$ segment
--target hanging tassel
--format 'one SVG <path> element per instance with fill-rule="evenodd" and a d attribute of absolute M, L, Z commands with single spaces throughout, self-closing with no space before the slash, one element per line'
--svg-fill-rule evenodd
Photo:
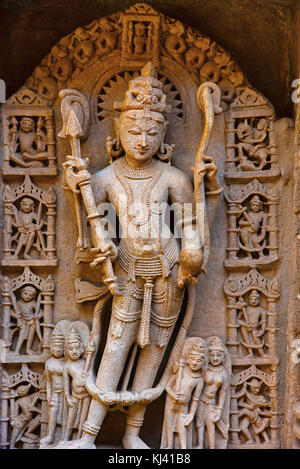
<path fill-rule="evenodd" d="M 151 308 L 152 302 L 153 284 L 153 280 L 150 278 L 146 278 L 145 281 L 143 297 L 143 304 L 141 316 L 140 326 L 138 336 L 137 344 L 142 348 L 150 344 L 150 326 Z"/>

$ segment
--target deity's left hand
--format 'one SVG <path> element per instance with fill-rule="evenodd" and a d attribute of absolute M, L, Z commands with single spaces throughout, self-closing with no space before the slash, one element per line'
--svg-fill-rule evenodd
<path fill-rule="evenodd" d="M 183 288 L 186 283 L 190 283 L 193 285 L 195 285 L 200 275 L 203 262 L 203 253 L 201 248 L 195 248 L 193 249 L 183 249 L 180 254 L 179 260 L 178 281 L 178 287 Z"/>

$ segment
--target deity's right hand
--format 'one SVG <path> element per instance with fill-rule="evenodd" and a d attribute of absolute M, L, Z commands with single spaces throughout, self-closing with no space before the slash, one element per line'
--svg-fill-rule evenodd
<path fill-rule="evenodd" d="M 108 257 L 113 262 L 117 257 L 118 253 L 118 249 L 114 242 L 110 240 L 106 240 L 104 245 L 102 249 L 98 248 L 92 248 L 90 251 L 94 258 L 94 260 L 90 263 L 90 267 L 92 268 L 96 268 L 101 267 L 101 265 Z"/>
<path fill-rule="evenodd" d="M 63 187 L 67 187 L 74 192 L 79 192 L 78 185 L 83 182 L 90 181 L 91 177 L 90 173 L 87 169 L 88 165 L 88 159 L 77 158 L 73 156 L 68 155 L 65 162 L 63 164 L 63 178 L 62 183 Z"/>

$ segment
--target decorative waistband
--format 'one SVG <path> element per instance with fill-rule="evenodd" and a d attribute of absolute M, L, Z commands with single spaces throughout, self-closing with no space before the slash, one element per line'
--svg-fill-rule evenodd
<path fill-rule="evenodd" d="M 166 247 L 163 253 L 151 258 L 134 256 L 130 253 L 127 250 L 121 242 L 118 248 L 118 259 L 121 266 L 128 275 L 128 280 L 133 280 L 134 282 L 137 276 L 151 278 L 159 276 L 168 277 L 172 268 L 178 260 L 179 256 L 179 248 L 174 238 L 171 238 Z"/>

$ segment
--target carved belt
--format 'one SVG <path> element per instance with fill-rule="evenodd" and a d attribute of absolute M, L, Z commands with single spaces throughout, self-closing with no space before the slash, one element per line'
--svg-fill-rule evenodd
<path fill-rule="evenodd" d="M 179 256 L 179 249 L 175 239 L 171 237 L 163 253 L 152 257 L 141 257 L 135 256 L 127 250 L 121 242 L 118 248 L 118 259 L 121 266 L 128 275 L 128 280 L 136 281 L 136 276 L 146 278 L 153 278 L 159 276 L 168 277 L 171 269 L 178 260 Z"/>
<path fill-rule="evenodd" d="M 143 305 L 141 315 L 140 325 L 138 335 L 137 344 L 142 348 L 150 344 L 150 334 L 151 308 L 154 283 L 153 282 L 154 278 L 158 276 L 162 276 L 165 278 L 169 276 L 171 269 L 178 260 L 179 254 L 179 250 L 176 241 L 172 237 L 166 247 L 164 253 L 151 258 L 143 257 L 138 257 L 132 256 L 120 242 L 118 251 L 118 258 L 121 266 L 128 275 L 128 280 L 136 281 L 136 275 L 145 279 L 143 294 Z M 153 321 L 158 321 L 158 315 Z M 170 321 L 173 322 L 173 317 Z"/>

